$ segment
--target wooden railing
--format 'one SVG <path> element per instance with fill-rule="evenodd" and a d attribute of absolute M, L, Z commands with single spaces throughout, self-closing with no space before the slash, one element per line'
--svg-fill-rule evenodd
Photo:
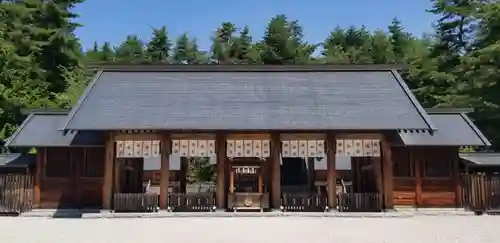
<path fill-rule="evenodd" d="M 281 202 L 284 211 L 293 212 L 321 212 L 325 211 L 327 203 L 327 197 L 324 195 L 313 195 L 306 193 L 283 193 L 282 196 Z"/>
<path fill-rule="evenodd" d="M 176 212 L 211 212 L 215 204 L 215 200 L 214 193 L 210 192 L 201 192 L 199 193 L 170 193 L 168 197 L 168 206 L 171 211 Z"/>
<path fill-rule="evenodd" d="M 155 212 L 159 210 L 159 203 L 158 194 L 154 193 L 114 193 L 113 208 L 115 212 Z"/>
<path fill-rule="evenodd" d="M 6 175 L 0 175 L 0 214 L 21 213 L 31 211 L 33 207 L 33 177 L 28 175 L 23 175 L 10 174 Z"/>
<path fill-rule="evenodd" d="M 500 211 L 500 175 L 469 174 L 463 174 L 462 177 L 462 205 L 467 209 L 478 212 L 489 212 L 493 211 L 498 212 Z"/>
<path fill-rule="evenodd" d="M 382 212 L 382 197 L 380 193 L 342 193 L 337 195 L 338 203 L 338 210 L 341 212 Z"/>

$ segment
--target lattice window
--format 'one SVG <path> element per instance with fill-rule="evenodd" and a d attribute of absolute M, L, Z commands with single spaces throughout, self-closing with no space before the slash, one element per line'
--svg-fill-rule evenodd
<path fill-rule="evenodd" d="M 425 160 L 421 162 L 423 162 L 424 176 L 427 177 L 450 177 L 452 174 L 452 166 L 453 162 L 451 158 L 445 154 L 435 153 L 429 153 L 425 155 Z"/>
<path fill-rule="evenodd" d="M 413 170 L 414 165 L 412 161 L 411 162 L 410 150 L 406 148 L 393 148 L 392 154 L 393 162 L 393 176 L 396 177 L 411 177 L 415 176 L 414 169 Z"/>
<path fill-rule="evenodd" d="M 72 172 L 71 167 L 71 150 L 68 148 L 49 148 L 46 150 L 47 154 L 46 156 L 45 175 L 46 177 L 57 178 L 61 178 L 70 177 Z"/>

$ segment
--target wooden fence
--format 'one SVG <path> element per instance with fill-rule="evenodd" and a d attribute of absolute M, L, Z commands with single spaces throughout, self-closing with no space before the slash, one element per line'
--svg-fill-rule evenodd
<path fill-rule="evenodd" d="M 159 210 L 159 201 L 158 194 L 154 193 L 114 193 L 113 208 L 115 212 L 155 212 Z"/>
<path fill-rule="evenodd" d="M 284 211 L 293 212 L 324 212 L 327 204 L 327 197 L 324 195 L 313 195 L 306 193 L 283 193 L 281 201 L 282 206 Z"/>
<path fill-rule="evenodd" d="M 338 205 L 338 210 L 341 212 L 380 212 L 383 210 L 382 201 L 382 197 L 380 193 L 342 193 L 337 195 Z"/>
<path fill-rule="evenodd" d="M 462 201 L 463 207 L 472 211 L 479 212 L 500 212 L 500 175 L 471 174 L 463 174 L 462 177 Z"/>
<path fill-rule="evenodd" d="M 211 212 L 215 204 L 215 200 L 214 193 L 210 192 L 200 192 L 198 193 L 170 193 L 168 199 L 168 206 L 172 212 Z"/>
<path fill-rule="evenodd" d="M 33 206 L 33 177 L 28 175 L 6 174 L 8 175 L 0 175 L 0 214 L 21 213 L 31 211 Z"/>

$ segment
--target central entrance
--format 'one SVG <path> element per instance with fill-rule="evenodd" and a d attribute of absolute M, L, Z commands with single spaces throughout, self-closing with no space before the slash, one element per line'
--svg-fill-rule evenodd
<path fill-rule="evenodd" d="M 237 158 L 230 161 L 229 183 L 228 204 L 228 209 L 235 211 L 263 211 L 269 209 L 269 195 L 267 191 L 267 187 L 263 181 L 263 168 L 265 164 L 263 160 L 256 158 Z"/>

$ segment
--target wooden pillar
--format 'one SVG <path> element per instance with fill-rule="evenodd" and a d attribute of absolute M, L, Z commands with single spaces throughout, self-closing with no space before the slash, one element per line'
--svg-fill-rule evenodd
<path fill-rule="evenodd" d="M 393 207 L 393 165 L 391 149 L 391 145 L 385 136 L 381 142 L 382 152 L 382 159 L 383 161 L 382 166 L 383 174 L 384 194 L 384 203 L 386 209 L 392 209 Z"/>
<path fill-rule="evenodd" d="M 37 148 L 36 164 L 35 168 L 34 189 L 34 205 L 38 207 L 40 207 L 41 184 L 43 173 L 44 175 L 44 169 L 46 154 L 46 148 Z"/>
<path fill-rule="evenodd" d="M 453 176 L 455 188 L 455 198 L 456 206 L 457 208 L 462 206 L 461 184 L 461 183 L 460 161 L 458 148 L 452 148 L 450 152 L 451 154 L 450 158 L 453 158 L 452 164 L 453 172 Z"/>
<path fill-rule="evenodd" d="M 277 133 L 273 133 L 271 136 L 271 157 L 272 155 L 271 162 L 271 205 L 273 209 L 280 210 L 281 204 L 281 161 L 280 157 L 281 151 L 281 144 L 280 135 Z"/>
<path fill-rule="evenodd" d="M 311 193 L 315 191 L 315 158 L 307 158 L 305 162 L 307 163 L 308 173 L 308 186 Z"/>
<path fill-rule="evenodd" d="M 221 210 L 226 208 L 225 204 L 226 192 L 225 170 L 226 158 L 226 138 L 223 134 L 218 134 L 216 138 L 216 147 L 217 165 L 216 174 L 217 172 L 216 181 L 216 205 L 217 209 Z"/>
<path fill-rule="evenodd" d="M 189 159 L 185 157 L 181 157 L 180 160 L 180 164 L 179 183 L 179 192 L 182 193 L 186 193 L 187 181 L 187 173 L 189 161 Z"/>
<path fill-rule="evenodd" d="M 115 144 L 114 137 L 112 133 L 108 133 L 106 137 L 105 148 L 104 173 L 103 185 L 102 190 L 103 197 L 102 198 L 102 209 L 111 209 L 113 197 L 113 181 L 115 153 Z"/>
<path fill-rule="evenodd" d="M 374 158 L 369 160 L 372 162 L 374 167 L 375 178 L 376 182 L 377 190 L 378 192 L 382 192 L 384 191 L 383 178 L 382 164 L 383 162 L 381 158 Z M 385 202 L 380 202 L 383 204 L 385 204 Z"/>
<path fill-rule="evenodd" d="M 170 165 L 171 143 L 171 139 L 170 134 L 163 134 L 161 138 L 160 144 L 161 148 L 160 150 L 161 162 L 160 175 L 161 173 L 160 182 L 160 201 L 159 201 L 161 209 L 166 209 L 168 206 L 168 193 L 170 178 L 170 173 L 169 169 Z"/>
<path fill-rule="evenodd" d="M 337 194 L 336 189 L 336 140 L 334 134 L 329 133 L 326 138 L 327 152 L 327 194 L 328 206 L 330 210 L 335 210 L 337 205 L 336 194 Z"/>
<path fill-rule="evenodd" d="M 122 168 L 122 164 L 121 164 L 123 161 L 116 158 L 115 160 L 114 167 L 114 175 L 113 173 L 114 181 L 114 192 L 118 193 L 121 192 L 121 188 L 120 181 L 121 183 L 120 173 Z"/>
<path fill-rule="evenodd" d="M 414 165 L 415 177 L 415 188 L 416 206 L 418 207 L 422 205 L 422 173 L 421 169 L 422 167 L 420 161 L 421 161 L 421 157 L 418 152 L 415 148 L 409 148 L 410 158 L 410 163 Z"/>

